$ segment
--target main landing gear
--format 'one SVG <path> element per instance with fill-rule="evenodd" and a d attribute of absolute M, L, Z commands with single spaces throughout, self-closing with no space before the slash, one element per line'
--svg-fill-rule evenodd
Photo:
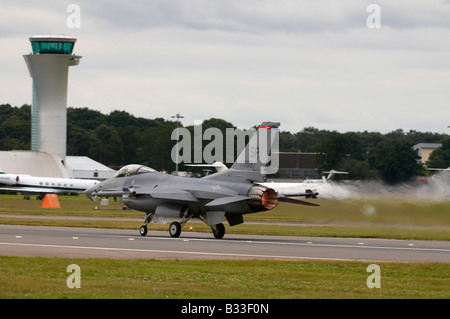
<path fill-rule="evenodd" d="M 176 222 L 172 222 L 169 228 L 169 232 L 170 236 L 174 238 L 178 238 L 181 234 L 182 226 L 179 222 L 175 221 Z M 221 239 L 224 237 L 225 233 L 225 226 L 221 223 L 211 226 L 211 227 L 213 234 L 216 239 Z"/>
<path fill-rule="evenodd" d="M 169 233 L 172 238 L 178 238 L 181 234 L 182 228 L 193 216 L 193 214 L 189 214 L 187 210 L 186 210 L 180 220 L 181 221 L 175 221 L 170 224 L 169 229 Z M 215 238 L 218 239 L 222 239 L 225 234 L 225 226 L 221 223 L 211 226 L 211 229 Z M 152 220 L 154 213 L 146 213 L 145 218 L 145 223 L 140 228 L 139 232 L 141 236 L 146 236 L 148 231 L 147 227 L 148 223 Z M 206 223 L 206 219 L 200 216 L 199 219 Z"/>
<path fill-rule="evenodd" d="M 182 228 L 181 224 L 179 222 L 175 221 L 170 224 L 169 231 L 170 236 L 174 238 L 178 238 L 180 236 Z"/>
<path fill-rule="evenodd" d="M 224 237 L 225 233 L 225 226 L 221 223 L 219 224 L 218 224 L 211 226 L 211 228 L 213 232 L 214 237 L 217 239 L 222 239 Z"/>

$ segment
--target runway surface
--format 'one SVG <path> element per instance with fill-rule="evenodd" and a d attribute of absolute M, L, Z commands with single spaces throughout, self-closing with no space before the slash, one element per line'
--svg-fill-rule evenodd
<path fill-rule="evenodd" d="M 139 236 L 138 230 L 129 230 L 86 228 L 0 225 L 0 255 L 84 258 L 145 259 L 272 259 L 295 260 L 344 260 L 422 262 L 450 262 L 450 242 L 436 241 L 346 238 L 300 237 L 244 235 L 226 234 L 222 240 L 215 239 L 211 233 L 200 233 L 183 231 L 180 238 L 171 238 L 167 232 L 149 230 L 146 237 Z"/>

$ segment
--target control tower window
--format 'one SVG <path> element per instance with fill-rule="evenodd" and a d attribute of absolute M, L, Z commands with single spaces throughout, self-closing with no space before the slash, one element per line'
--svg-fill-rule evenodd
<path fill-rule="evenodd" d="M 38 53 L 43 54 L 68 54 L 68 55 L 72 54 L 72 51 L 74 46 L 74 42 L 65 42 L 43 41 L 32 41 L 31 43 L 34 55 Z"/>

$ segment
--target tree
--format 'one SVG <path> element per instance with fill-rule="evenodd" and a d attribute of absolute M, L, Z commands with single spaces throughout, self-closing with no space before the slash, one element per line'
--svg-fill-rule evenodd
<path fill-rule="evenodd" d="M 149 166 L 157 170 L 164 170 L 171 171 L 175 169 L 175 164 L 171 158 L 171 152 L 176 142 L 175 140 L 171 140 L 171 134 L 176 128 L 175 122 L 166 122 L 166 124 L 160 127 L 148 127 L 140 136 L 140 147 L 137 153 L 141 164 Z"/>
<path fill-rule="evenodd" d="M 78 126 L 68 123 L 67 130 L 67 155 L 72 156 L 86 156 L 90 157 L 94 154 L 97 154 L 94 151 L 94 145 L 96 144 L 96 140 L 92 133 Z"/>
<path fill-rule="evenodd" d="M 432 152 L 426 164 L 428 168 L 446 168 L 450 167 L 450 138 L 449 138 L 442 142 L 442 146 Z"/>
<path fill-rule="evenodd" d="M 419 157 L 412 147 L 412 143 L 395 140 L 385 139 L 378 143 L 376 147 L 372 148 L 369 153 L 368 160 L 371 168 L 379 170 L 382 179 L 389 184 L 393 184 L 410 180 L 412 177 L 416 176 L 420 173 L 422 166 L 419 162 Z"/>
<path fill-rule="evenodd" d="M 140 134 L 138 126 L 127 126 L 122 128 L 118 131 L 123 149 L 123 163 L 131 163 L 136 162 L 137 158 L 137 152 L 139 148 L 139 136 Z"/>
<path fill-rule="evenodd" d="M 67 154 L 90 157 L 108 166 L 117 166 L 133 163 L 140 163 L 158 169 L 173 170 L 175 165 L 171 158 L 171 150 L 177 141 L 171 139 L 171 134 L 176 127 L 176 122 L 161 118 L 149 119 L 134 116 L 125 111 L 113 111 L 107 115 L 95 110 L 69 107 L 67 111 Z M 305 126 L 302 131 L 295 133 L 281 131 L 279 137 L 279 150 L 288 152 L 295 151 L 320 153 L 317 158 L 323 170 L 334 169 L 344 170 L 351 173 L 344 178 L 357 178 L 361 179 L 372 178 L 378 173 L 378 167 L 383 168 L 383 178 L 390 181 L 407 178 L 406 176 L 394 176 L 394 172 L 389 172 L 389 167 L 395 167 L 392 163 L 386 165 L 390 153 L 381 148 L 391 146 L 395 158 L 401 144 L 392 144 L 396 141 L 414 144 L 421 143 L 442 143 L 443 147 L 433 152 L 428 163 L 428 167 L 444 168 L 450 166 L 450 140 L 448 135 L 428 132 L 423 133 L 414 131 L 405 132 L 400 129 L 384 135 L 378 132 L 357 132 L 339 133 Z M 0 104 L 0 150 L 29 150 L 31 137 L 31 106 L 26 104 L 16 108 L 8 104 Z M 215 143 L 217 130 L 209 130 L 210 135 L 205 135 L 205 130 L 211 128 L 218 129 L 226 139 L 226 128 L 233 128 L 238 131 L 233 124 L 218 118 L 212 118 L 202 123 L 202 151 L 210 147 L 211 155 L 220 149 Z M 228 164 L 237 156 L 237 143 L 233 143 L 235 148 L 232 156 L 226 157 L 227 151 L 225 144 L 222 152 Z M 399 163 L 405 161 L 416 167 L 415 160 L 411 160 L 408 156 L 398 158 Z M 194 126 L 187 126 L 192 138 L 194 144 Z M 409 171 L 416 172 L 414 166 Z M 184 169 L 182 163 L 179 169 Z M 379 143 L 386 140 L 389 142 Z"/>
<path fill-rule="evenodd" d="M 86 130 L 93 130 L 97 127 L 106 122 L 107 116 L 98 111 L 87 109 L 89 108 L 76 108 L 69 107 L 67 110 L 67 120 L 68 124 L 70 123 L 74 123 L 74 125 L 78 126 Z"/>
<path fill-rule="evenodd" d="M 8 104 L 2 104 L 0 107 L 0 149 L 5 150 L 17 150 L 28 149 L 30 148 L 31 130 L 31 107 L 28 105 L 24 105 L 20 108 L 12 107 Z"/>
<path fill-rule="evenodd" d="M 316 147 L 321 140 L 327 137 L 331 133 L 328 131 L 322 130 L 312 127 L 306 127 L 300 132 L 294 134 L 294 141 L 293 146 L 294 144 L 295 151 L 308 152 L 316 152 Z M 280 150 L 283 146 L 280 143 Z"/>
<path fill-rule="evenodd" d="M 339 169 L 343 161 L 346 157 L 351 151 L 351 140 L 349 136 L 336 132 L 332 132 L 329 136 L 319 142 L 317 160 L 320 166 L 321 170 Z"/>
<path fill-rule="evenodd" d="M 122 141 L 119 136 L 117 132 L 113 127 L 102 124 L 93 131 L 95 138 L 95 146 L 94 144 L 96 156 L 92 158 L 102 163 L 107 163 L 107 165 L 119 165 L 123 163 L 123 152 Z"/>

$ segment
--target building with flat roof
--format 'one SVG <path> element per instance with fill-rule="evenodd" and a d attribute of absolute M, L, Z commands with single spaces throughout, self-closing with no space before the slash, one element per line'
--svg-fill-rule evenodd
<path fill-rule="evenodd" d="M 415 145 L 414 144 L 413 149 L 417 151 L 421 159 L 420 160 L 422 164 L 424 164 L 428 161 L 430 156 L 433 151 L 441 147 L 443 145 L 439 143 L 419 143 Z"/>
<path fill-rule="evenodd" d="M 66 156 L 66 164 L 67 170 L 70 176 L 74 178 L 81 179 L 94 179 L 103 180 L 108 179 L 113 177 L 116 171 L 86 156 Z"/>
<path fill-rule="evenodd" d="M 320 178 L 320 175 L 318 173 L 318 167 L 316 161 L 316 153 L 287 152 L 279 152 L 279 177 L 285 179 L 299 179 Z"/>

